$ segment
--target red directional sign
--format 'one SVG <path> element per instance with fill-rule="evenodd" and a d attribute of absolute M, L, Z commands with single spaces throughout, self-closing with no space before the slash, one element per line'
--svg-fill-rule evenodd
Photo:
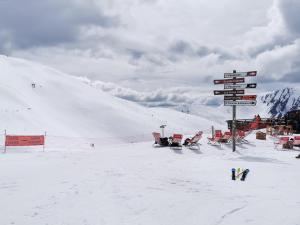
<path fill-rule="evenodd" d="M 257 96 L 258 95 L 244 95 L 240 96 L 224 96 L 224 100 L 256 100 Z"/>
<path fill-rule="evenodd" d="M 238 78 L 236 79 L 228 79 L 214 80 L 214 84 L 232 84 L 239 83 L 243 83 L 245 82 L 245 78 Z"/>
<path fill-rule="evenodd" d="M 228 95 L 239 94 L 243 94 L 246 92 L 243 90 L 215 90 L 214 93 L 214 95 Z"/>
<path fill-rule="evenodd" d="M 257 71 L 248 71 L 250 72 L 245 72 L 229 73 L 224 73 L 224 78 L 240 77 L 248 77 L 255 76 L 257 75 Z"/>

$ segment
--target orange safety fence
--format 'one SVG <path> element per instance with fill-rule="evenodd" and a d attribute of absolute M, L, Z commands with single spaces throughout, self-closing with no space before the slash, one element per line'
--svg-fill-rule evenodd
<path fill-rule="evenodd" d="M 44 145 L 45 143 L 45 137 L 44 135 L 28 136 L 20 136 L 10 135 L 6 135 L 5 138 L 5 146 L 31 146 Z"/>

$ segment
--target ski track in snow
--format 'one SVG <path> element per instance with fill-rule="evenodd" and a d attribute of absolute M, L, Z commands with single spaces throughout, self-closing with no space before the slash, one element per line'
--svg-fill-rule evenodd
<path fill-rule="evenodd" d="M 230 216 L 243 209 L 248 206 L 246 204 L 245 206 L 239 207 L 232 210 L 231 210 L 223 215 L 222 216 L 219 221 L 214 224 L 217 225 L 218 225 L 224 222 L 225 219 Z"/>

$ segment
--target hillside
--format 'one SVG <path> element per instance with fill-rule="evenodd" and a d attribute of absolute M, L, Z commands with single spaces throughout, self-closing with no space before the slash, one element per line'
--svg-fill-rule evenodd
<path fill-rule="evenodd" d="M 211 121 L 202 118 L 181 113 L 170 109 L 146 108 L 135 103 L 117 98 L 96 89 L 85 83 L 73 76 L 67 75 L 46 66 L 40 65 L 20 59 L 0 56 L 0 70 L 2 74 L 0 77 L 0 130 L 4 132 L 5 129 L 9 134 L 37 134 L 47 132 L 48 136 L 67 137 L 77 137 L 102 138 L 109 137 L 113 142 L 124 141 L 132 141 L 132 137 L 136 140 L 148 140 L 152 139 L 151 132 L 159 129 L 160 124 L 167 124 L 167 132 L 171 132 L 192 133 L 201 129 L 206 129 L 213 125 Z M 31 87 L 34 82 L 35 88 Z"/>

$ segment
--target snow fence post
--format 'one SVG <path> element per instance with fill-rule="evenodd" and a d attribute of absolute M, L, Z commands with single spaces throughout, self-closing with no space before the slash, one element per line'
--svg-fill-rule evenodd
<path fill-rule="evenodd" d="M 4 136 L 4 153 L 6 153 L 6 131 L 5 129 Z"/>
<path fill-rule="evenodd" d="M 44 141 L 43 148 L 43 152 L 45 152 L 45 148 L 46 136 L 47 134 L 45 130 L 44 137 Z"/>

